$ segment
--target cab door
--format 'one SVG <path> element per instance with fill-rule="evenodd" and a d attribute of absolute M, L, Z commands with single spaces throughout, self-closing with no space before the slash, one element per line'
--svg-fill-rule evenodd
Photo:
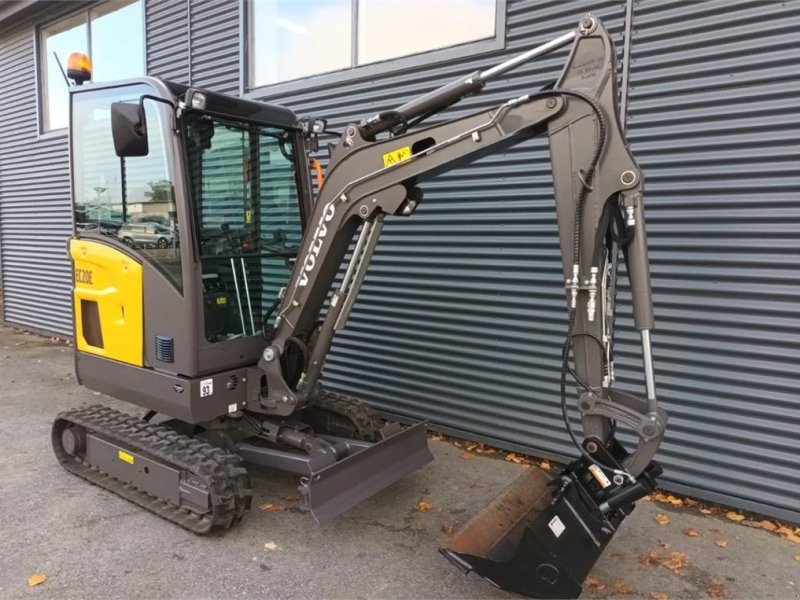
<path fill-rule="evenodd" d="M 111 125 L 111 105 L 115 102 L 137 103 L 143 94 L 171 97 L 160 82 L 152 80 L 134 84 L 110 86 L 90 85 L 72 91 L 70 145 L 72 173 L 72 193 L 75 228 L 69 251 L 74 273 L 73 301 L 76 348 L 81 352 L 136 366 L 142 366 L 170 372 L 192 374 L 196 369 L 196 352 L 192 336 L 193 304 L 185 299 L 186 263 L 178 243 L 158 245 L 158 227 L 177 232 L 184 212 L 180 208 L 181 182 L 173 167 L 172 110 L 164 103 L 144 101 L 149 149 L 146 156 L 117 157 L 114 146 Z"/>

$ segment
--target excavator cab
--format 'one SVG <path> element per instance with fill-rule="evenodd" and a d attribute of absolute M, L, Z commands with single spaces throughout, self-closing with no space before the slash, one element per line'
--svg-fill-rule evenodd
<path fill-rule="evenodd" d="M 117 292 L 97 294 L 94 285 L 76 286 L 76 316 L 78 349 L 87 355 L 79 364 L 79 373 L 91 381 L 104 375 L 94 373 L 94 356 L 192 377 L 255 363 L 263 348 L 263 331 L 270 326 L 280 291 L 288 282 L 311 204 L 305 138 L 297 118 L 289 109 L 228 98 L 153 79 L 108 87 L 82 86 L 72 91 L 72 163 L 76 236 L 70 251 L 76 261 L 94 260 L 91 248 L 112 248 L 141 273 L 141 302 L 122 301 Z M 184 411 L 198 412 L 192 420 L 214 413 L 215 393 L 203 397 L 203 411 L 188 405 Z M 95 276 L 119 277 L 111 265 L 83 266 Z M 124 336 L 126 358 L 116 354 L 113 337 Z M 153 410 L 159 410 L 167 399 L 154 399 Z M 97 319 L 118 310 L 114 320 Z"/>

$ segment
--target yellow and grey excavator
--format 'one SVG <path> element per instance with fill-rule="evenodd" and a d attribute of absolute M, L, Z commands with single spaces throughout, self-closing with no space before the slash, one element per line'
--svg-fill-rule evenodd
<path fill-rule="evenodd" d="M 568 318 L 562 355 L 561 398 L 565 424 L 579 457 L 555 476 L 532 468 L 445 544 L 441 552 L 465 572 L 474 572 L 503 589 L 536 598 L 572 597 L 636 501 L 653 490 L 661 468 L 653 461 L 668 419 L 657 405 L 649 337 L 653 319 L 643 206 L 643 177 L 628 148 L 618 114 L 615 51 L 607 31 L 598 18 L 586 14 L 574 31 L 483 71 L 477 71 L 407 103 L 331 132 L 323 119 L 300 118 L 286 108 L 151 78 L 87 85 L 91 69 L 80 56 L 70 61 L 71 95 L 70 137 L 74 233 L 68 245 L 74 268 L 74 327 L 77 377 L 84 386 L 144 408 L 143 418 L 96 405 L 60 413 L 53 424 L 52 441 L 58 461 L 69 471 L 198 534 L 231 527 L 249 512 L 252 493 L 245 462 L 298 473 L 301 504 L 321 525 L 431 461 L 424 423 L 405 425 L 385 421 L 364 401 L 323 389 L 319 381 L 335 332 L 345 327 L 387 215 L 411 216 L 422 200 L 425 181 L 540 134 L 549 136 Z M 475 113 L 426 126 L 422 123 L 521 64 L 571 43 L 573 48 L 555 84 Z M 646 399 L 615 389 L 612 352 L 616 258 L 620 250 L 627 265 L 636 328 L 641 332 Z M 308 167 L 323 134 L 340 136 L 332 147 L 324 181 Z M 567 380 L 575 379 L 583 440 L 579 440 L 567 416 Z M 617 424 L 635 432 L 639 446 L 627 451 L 614 437 Z"/>

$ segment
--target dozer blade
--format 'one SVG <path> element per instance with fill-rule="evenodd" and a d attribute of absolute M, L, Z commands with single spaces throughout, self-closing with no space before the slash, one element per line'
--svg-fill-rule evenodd
<path fill-rule="evenodd" d="M 534 598 L 576 598 L 581 592 L 581 584 L 611 538 L 622 517 L 612 522 L 602 514 L 580 481 L 572 477 L 551 478 L 546 472 L 536 468 L 531 468 L 509 486 L 505 491 L 458 531 L 440 551 L 466 573 L 473 571 L 501 589 Z M 553 484 L 566 482 L 570 484 L 557 490 Z"/>
<path fill-rule="evenodd" d="M 405 477 L 434 459 L 427 445 L 426 423 L 422 422 L 406 428 L 395 425 L 385 429 L 387 436 L 376 444 L 366 445 L 346 458 L 320 470 L 309 477 L 303 478 L 299 489 L 302 495 L 301 506 L 309 510 L 320 525 L 326 524 L 340 514 L 353 507 L 395 482 Z"/>

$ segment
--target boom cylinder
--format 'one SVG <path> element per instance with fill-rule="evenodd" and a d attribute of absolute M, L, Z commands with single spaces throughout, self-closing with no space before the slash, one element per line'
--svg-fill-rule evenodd
<path fill-rule="evenodd" d="M 438 112 L 466 97 L 479 92 L 484 88 L 486 83 L 529 61 L 554 51 L 572 42 L 576 36 L 576 31 L 570 31 L 548 42 L 481 72 L 477 71 L 412 100 L 393 110 L 382 112 L 362 122 L 360 127 L 362 136 L 370 141 L 375 135 L 388 130 L 404 121 L 409 121 L 425 115 Z"/>

